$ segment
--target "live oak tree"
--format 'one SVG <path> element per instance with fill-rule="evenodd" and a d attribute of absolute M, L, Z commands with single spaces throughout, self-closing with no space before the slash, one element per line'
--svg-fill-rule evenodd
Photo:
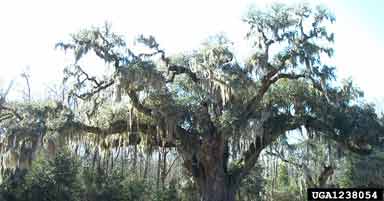
<path fill-rule="evenodd" d="M 112 32 L 109 26 L 85 29 L 71 36 L 71 41 L 57 43 L 57 47 L 74 53 L 74 64 L 65 69 L 65 82 L 73 85 L 67 103 L 40 104 L 0 103 L 0 127 L 5 129 L 0 150 L 5 154 L 3 161 L 11 167 L 27 167 L 36 150 L 43 148 L 51 152 L 66 143 L 75 143 L 97 147 L 100 153 L 114 148 L 140 144 L 168 148 L 175 147 L 182 158 L 184 167 L 194 179 L 199 188 L 201 201 L 233 201 L 241 182 L 250 172 L 255 165 L 262 150 L 288 131 L 306 129 L 309 135 L 322 135 L 357 153 L 367 154 L 377 144 L 384 130 L 373 108 L 361 102 L 361 93 L 349 81 L 338 87 L 334 82 L 334 68 L 323 63 L 324 58 L 332 56 L 334 35 L 327 30 L 327 26 L 335 21 L 335 17 L 322 7 L 312 8 L 306 5 L 291 7 L 281 4 L 272 6 L 268 11 L 251 10 L 244 20 L 249 26 L 247 38 L 253 47 L 253 53 L 244 65 L 236 59 L 229 41 L 223 36 L 214 37 L 198 50 L 173 56 L 168 56 L 152 36 L 139 36 L 136 41 L 140 48 L 129 46 L 123 37 Z M 110 67 L 105 76 L 94 76 L 85 70 L 84 56 L 92 53 Z"/>

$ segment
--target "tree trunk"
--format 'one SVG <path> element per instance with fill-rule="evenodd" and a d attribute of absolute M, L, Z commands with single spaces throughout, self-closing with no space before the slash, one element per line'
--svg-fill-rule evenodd
<path fill-rule="evenodd" d="M 226 149 L 226 143 L 221 136 L 211 136 L 210 138 L 203 140 L 198 147 L 197 151 L 190 156 L 190 160 L 185 161 L 185 165 L 192 174 L 195 180 L 199 190 L 200 196 L 200 201 L 235 201 L 235 196 L 239 186 L 238 181 L 236 178 L 227 172 L 228 149 Z"/>
<path fill-rule="evenodd" d="M 157 168 L 157 176 L 156 189 L 158 190 L 160 189 L 160 185 L 161 169 L 161 153 L 160 148 L 156 151 L 158 151 L 158 155 Z"/>
<path fill-rule="evenodd" d="M 205 182 L 204 180 L 200 185 L 200 200 L 203 201 L 235 201 L 235 197 L 237 189 L 237 185 L 230 185 L 226 180 L 226 178 L 221 177 L 217 177 L 215 178 L 205 178 Z"/>
<path fill-rule="evenodd" d="M 145 181 L 146 177 L 147 179 L 148 171 L 152 157 L 152 150 L 150 149 L 148 153 L 147 152 L 145 162 L 144 169 L 143 178 Z"/>
<path fill-rule="evenodd" d="M 161 184 L 164 189 L 165 186 L 165 182 L 167 175 L 167 156 L 168 152 L 167 152 L 166 148 L 163 147 L 162 150 L 162 155 L 163 155 L 162 159 L 161 176 Z"/>
<path fill-rule="evenodd" d="M 134 171 L 132 171 L 136 177 L 137 175 L 137 153 L 138 155 L 137 145 L 134 145 L 133 160 L 132 170 Z"/>

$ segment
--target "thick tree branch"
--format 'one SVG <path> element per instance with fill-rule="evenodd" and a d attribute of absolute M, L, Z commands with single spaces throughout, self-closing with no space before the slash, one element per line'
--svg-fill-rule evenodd
<path fill-rule="evenodd" d="M 145 138 L 150 142 L 152 146 L 156 146 L 175 147 L 176 145 L 174 141 L 163 141 L 167 139 L 158 138 L 156 131 L 156 126 L 148 123 L 143 123 L 134 121 L 133 124 L 140 124 L 137 126 L 129 127 L 126 120 L 118 120 L 113 122 L 107 127 L 100 127 L 88 125 L 80 122 L 74 122 L 72 121 L 68 122 L 61 127 L 55 130 L 60 133 L 65 133 L 69 131 L 99 135 L 102 137 L 106 137 L 112 135 L 121 134 L 127 132 L 131 133 L 129 141 L 130 145 L 135 145 L 140 143 L 143 135 L 147 135 L 149 137 Z"/>
<path fill-rule="evenodd" d="M 199 81 L 199 79 L 196 74 L 192 72 L 189 68 L 182 66 L 173 64 L 168 66 L 168 70 L 172 72 L 171 77 L 167 82 L 173 82 L 175 75 L 181 74 L 185 74 L 189 76 L 195 83 Z"/>
<path fill-rule="evenodd" d="M 93 88 L 99 88 L 103 83 L 104 85 L 104 81 L 99 82 L 95 77 L 91 77 L 78 65 L 76 65 L 76 67 L 81 73 L 81 74 L 85 76 L 85 80 L 87 80 L 93 82 L 96 86 Z"/>
<path fill-rule="evenodd" d="M 87 92 L 80 94 L 73 93 L 73 95 L 80 99 L 84 100 L 88 99 L 98 93 L 112 86 L 115 82 L 114 80 L 110 80 L 109 82 L 105 83 L 104 82 L 99 86 L 88 92 Z"/>
<path fill-rule="evenodd" d="M 245 113 L 242 114 L 246 118 L 244 119 L 249 119 L 252 114 L 256 109 L 257 105 L 259 105 L 263 98 L 265 94 L 271 86 L 271 85 L 275 83 L 279 80 L 281 79 L 285 79 L 296 80 L 300 78 L 304 78 L 306 76 L 303 74 L 293 74 L 279 73 L 278 75 L 279 69 L 275 69 L 271 71 L 266 75 L 265 75 L 261 81 L 262 85 L 261 86 L 254 97 L 250 99 L 246 105 L 245 109 Z"/>
<path fill-rule="evenodd" d="M 254 147 L 250 146 L 243 158 L 244 162 L 238 172 L 237 176 L 239 180 L 243 179 L 250 172 L 251 168 L 253 168 L 256 163 L 258 159 L 259 155 L 264 148 L 268 146 L 272 143 L 280 136 L 287 132 L 287 131 L 296 129 L 300 127 L 304 122 L 301 117 L 295 117 L 288 114 L 282 114 L 271 117 L 263 123 L 263 129 L 259 136 L 256 137 L 256 141 L 254 143 Z"/>
<path fill-rule="evenodd" d="M 286 163 L 290 164 L 296 167 L 301 169 L 306 164 L 296 162 L 296 161 L 286 159 L 286 158 L 281 155 L 281 154 L 277 152 L 273 152 L 267 151 L 266 154 L 277 157 L 278 158 L 282 161 Z"/>
<path fill-rule="evenodd" d="M 11 113 L 4 113 L 6 114 L 1 114 L 0 117 L 0 122 L 5 121 L 3 120 L 11 119 L 14 115 Z"/>
<path fill-rule="evenodd" d="M 23 120 L 23 117 L 18 113 L 16 109 L 12 108 L 2 105 L 0 105 L 0 112 L 2 112 L 4 110 L 9 111 L 19 120 Z"/>
<path fill-rule="evenodd" d="M 181 74 L 185 74 L 189 76 L 194 82 L 198 82 L 199 80 L 198 76 L 194 73 L 188 67 L 180 65 L 170 63 L 170 59 L 165 55 L 165 51 L 159 48 L 159 44 L 155 41 L 154 37 L 150 36 L 149 38 L 142 36 L 138 40 L 143 43 L 150 48 L 156 50 L 152 53 L 145 53 L 139 54 L 139 58 L 143 57 L 145 58 L 154 56 L 160 54 L 160 58 L 163 63 L 164 61 L 164 63 L 168 69 L 168 72 L 172 72 L 171 73 L 170 79 L 166 81 L 167 83 L 172 82 L 173 82 L 175 76 Z"/>
<path fill-rule="evenodd" d="M 313 117 L 309 116 L 293 116 L 289 114 L 281 114 L 269 118 L 268 120 L 264 122 L 263 127 L 262 139 L 262 143 L 258 143 L 257 139 L 260 139 L 260 137 L 256 139 L 254 148 L 250 147 L 246 152 L 248 157 L 244 158 L 244 164 L 239 170 L 238 178 L 240 179 L 244 178 L 254 166 L 258 159 L 260 153 L 264 148 L 268 146 L 272 143 L 280 136 L 284 134 L 288 131 L 297 129 L 303 126 L 310 128 L 319 132 L 328 133 L 331 138 L 340 143 L 343 143 L 337 136 L 334 131 L 327 123 Z"/>
<path fill-rule="evenodd" d="M 134 107 L 139 111 L 149 116 L 153 116 L 152 111 L 152 109 L 146 107 L 141 103 L 140 102 L 138 97 L 136 93 L 137 92 L 135 92 L 131 90 L 130 90 L 127 92 Z"/>

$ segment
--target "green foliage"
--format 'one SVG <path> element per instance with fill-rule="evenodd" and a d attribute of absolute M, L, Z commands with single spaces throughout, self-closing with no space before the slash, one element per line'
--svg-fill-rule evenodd
<path fill-rule="evenodd" d="M 30 172 L 26 175 L 26 179 L 25 188 L 27 196 L 29 200 L 43 200 L 70 201 L 74 201 L 78 200 L 79 195 L 80 187 L 77 176 L 79 169 L 79 164 L 75 159 L 71 157 L 70 153 L 66 151 L 62 151 L 55 155 L 55 157 L 51 160 L 46 160 L 43 158 L 41 158 L 35 162 Z"/>
<path fill-rule="evenodd" d="M 362 156 L 349 156 L 343 166 L 344 170 L 339 183 L 341 187 L 351 188 L 354 187 L 363 187 L 380 188 L 384 188 L 384 172 L 382 167 L 384 166 L 384 156 L 383 152 L 378 152 L 369 156 L 360 157 Z"/>
<path fill-rule="evenodd" d="M 6 200 L 4 201 L 12 200 L 19 201 L 23 201 L 25 200 L 24 195 L 24 187 L 25 181 L 24 176 L 25 178 L 26 171 L 24 171 L 16 170 L 15 173 L 11 174 L 5 174 L 7 175 L 5 181 L 2 182 L 0 186 L 0 199 L 1 201 Z"/>
<path fill-rule="evenodd" d="M 297 196 L 298 195 L 293 192 L 287 191 L 279 191 L 275 192 L 272 198 L 271 199 L 271 200 L 276 201 L 300 201 L 302 200 L 298 200 Z"/>
<path fill-rule="evenodd" d="M 283 189 L 287 189 L 289 185 L 289 178 L 287 165 L 284 163 L 279 166 L 278 181 L 279 187 Z"/>
<path fill-rule="evenodd" d="M 152 199 L 152 201 L 180 201 L 180 200 L 177 189 L 176 190 L 176 185 L 177 185 L 175 181 L 171 181 L 168 186 L 157 191 L 154 191 Z"/>
<path fill-rule="evenodd" d="M 33 162 L 32 168 L 31 168 L 26 175 L 16 176 L 21 174 L 21 170 L 17 171 L 3 184 L 1 193 L 6 200 L 27 201 L 49 201 L 53 200 L 58 201 L 75 201 L 79 200 L 79 194 L 81 190 L 81 186 L 78 179 L 79 163 L 66 151 L 61 151 L 53 159 L 47 160 L 41 155 L 37 160 Z M 17 186 L 13 185 L 17 181 Z"/>
<path fill-rule="evenodd" d="M 157 189 L 154 181 L 140 179 L 135 176 L 124 176 L 119 170 L 108 172 L 101 168 L 93 168 L 82 166 L 76 158 L 66 151 L 62 151 L 57 153 L 53 158 L 48 160 L 42 155 L 33 163 L 32 167 L 28 172 L 19 170 L 13 174 L 4 182 L 0 185 L 0 200 L 11 201 L 93 201 L 179 201 L 182 193 L 178 191 L 176 180 L 172 180 L 169 184 L 159 189 Z"/>
<path fill-rule="evenodd" d="M 262 174 L 263 170 L 263 167 L 259 164 L 257 164 L 251 171 L 249 175 L 244 179 L 240 185 L 239 197 L 239 201 L 246 200 L 244 199 L 251 200 L 261 200 L 261 195 L 264 193 L 265 189 L 265 183 L 266 183 L 265 179 Z"/>
<path fill-rule="evenodd" d="M 150 189 L 151 188 L 150 184 L 143 180 L 137 179 L 127 178 L 127 179 L 123 181 L 123 185 L 124 189 L 123 194 L 123 200 L 126 201 L 145 201 L 149 199 Z"/>
<path fill-rule="evenodd" d="M 82 174 L 82 178 L 84 181 L 84 195 L 87 200 L 110 201 L 108 200 L 115 201 L 119 201 L 123 199 L 124 188 L 122 182 L 125 178 L 115 172 L 109 173 L 105 172 L 105 170 L 101 169 L 97 169 L 85 168 Z"/>
<path fill-rule="evenodd" d="M 181 184 L 180 200 L 183 201 L 195 201 L 199 199 L 198 196 L 198 189 L 196 183 L 195 183 L 189 178 L 184 178 Z"/>
<path fill-rule="evenodd" d="M 351 159 L 347 159 L 347 160 L 344 164 L 344 170 L 343 174 L 339 180 L 339 185 L 345 188 L 354 186 L 353 185 L 353 165 Z"/>

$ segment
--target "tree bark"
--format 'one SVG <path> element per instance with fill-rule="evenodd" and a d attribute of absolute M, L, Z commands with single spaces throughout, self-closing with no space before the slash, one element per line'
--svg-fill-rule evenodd
<path fill-rule="evenodd" d="M 161 169 L 161 152 L 159 147 L 158 150 L 158 154 L 157 169 L 157 176 L 156 189 L 158 190 L 160 189 L 160 185 Z"/>
<path fill-rule="evenodd" d="M 235 201 L 235 197 L 237 190 L 237 186 L 228 184 L 225 177 L 217 177 L 215 178 L 205 178 L 205 181 L 201 181 L 200 188 L 200 200 L 203 201 Z"/>
<path fill-rule="evenodd" d="M 149 151 L 146 155 L 145 163 L 144 168 L 143 178 L 145 181 L 146 177 L 147 179 L 148 171 L 152 157 L 152 149 L 151 147 Z"/>
<path fill-rule="evenodd" d="M 167 152 L 166 148 L 163 147 L 162 150 L 162 159 L 161 176 L 161 184 L 164 189 L 165 186 L 165 182 L 167 175 L 167 156 L 168 152 Z"/>
<path fill-rule="evenodd" d="M 215 135 L 203 140 L 199 146 L 197 151 L 189 157 L 191 159 L 184 162 L 186 167 L 192 175 L 198 187 L 200 195 L 200 201 L 235 201 L 236 195 L 239 185 L 237 177 L 227 171 L 227 155 L 225 147 L 226 143 L 221 135 Z"/>
<path fill-rule="evenodd" d="M 138 152 L 137 147 L 137 145 L 134 145 L 133 156 L 133 161 L 132 170 L 134 171 L 132 171 L 135 175 L 136 177 L 137 175 L 137 160 L 138 156 L 137 158 L 138 153 L 136 152 Z"/>

